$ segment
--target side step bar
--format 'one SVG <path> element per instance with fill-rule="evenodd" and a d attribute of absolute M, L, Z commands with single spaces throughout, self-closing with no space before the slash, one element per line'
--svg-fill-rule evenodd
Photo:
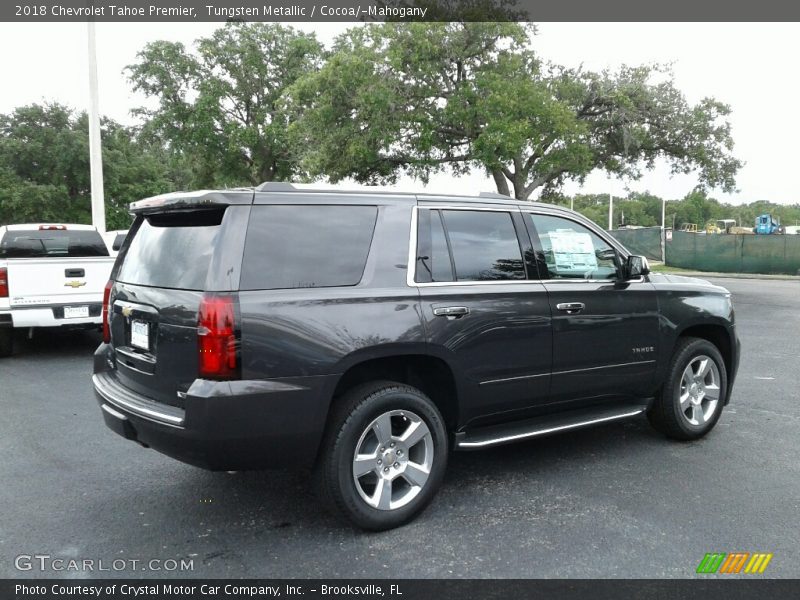
<path fill-rule="evenodd" d="M 455 447 L 459 450 L 475 450 L 571 430 L 634 417 L 645 412 L 650 404 L 644 401 L 640 403 L 615 404 L 569 411 L 553 415 L 548 415 L 506 424 L 483 427 L 456 434 Z"/>

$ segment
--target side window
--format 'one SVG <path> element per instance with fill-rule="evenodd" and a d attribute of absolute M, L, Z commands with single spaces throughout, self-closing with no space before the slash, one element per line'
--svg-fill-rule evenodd
<path fill-rule="evenodd" d="M 443 210 L 442 213 L 453 256 L 456 281 L 467 281 L 521 280 L 526 278 L 521 251 L 510 212 L 467 210 Z"/>
<path fill-rule="evenodd" d="M 360 283 L 367 260 L 377 217 L 377 206 L 321 205 L 264 205 L 252 207 L 245 245 L 240 289 L 245 290 L 352 286 Z"/>
<path fill-rule="evenodd" d="M 418 232 L 417 265 L 415 276 L 415 281 L 419 283 L 436 282 L 450 282 L 454 281 L 451 259 L 440 211 L 429 209 L 420 209 L 418 213 Z"/>
<path fill-rule="evenodd" d="M 607 280 L 616 278 L 618 270 L 616 254 L 613 248 L 596 234 L 584 226 L 565 218 L 547 215 L 527 214 L 526 218 L 531 219 L 540 240 L 547 270 L 551 279 L 574 279 Z"/>

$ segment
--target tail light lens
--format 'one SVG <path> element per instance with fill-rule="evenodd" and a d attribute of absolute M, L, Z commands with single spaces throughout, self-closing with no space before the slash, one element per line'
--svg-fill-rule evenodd
<path fill-rule="evenodd" d="M 104 292 L 102 310 L 103 334 L 103 339 L 104 343 L 110 343 L 111 340 L 110 335 L 110 327 L 109 323 L 110 315 L 110 295 L 113 285 L 113 281 L 109 280 L 104 288 Z"/>
<path fill-rule="evenodd" d="M 240 370 L 239 359 L 239 331 L 237 323 L 238 303 L 235 295 L 205 294 L 201 301 L 198 313 L 198 331 L 199 375 L 204 378 L 211 379 L 235 379 L 239 377 Z"/>
<path fill-rule="evenodd" d="M 3 267 L 4 268 L 0 268 L 0 297 L 5 298 L 9 296 L 9 290 L 8 273 L 7 268 Z"/>

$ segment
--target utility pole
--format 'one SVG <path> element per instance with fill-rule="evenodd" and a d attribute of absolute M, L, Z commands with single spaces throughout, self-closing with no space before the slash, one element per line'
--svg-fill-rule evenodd
<path fill-rule="evenodd" d="M 608 229 L 611 230 L 613 229 L 613 195 L 610 191 L 609 194 L 609 211 L 608 216 L 609 222 Z"/>
<path fill-rule="evenodd" d="M 662 197 L 662 214 L 661 212 L 662 220 L 662 231 L 661 238 L 662 262 L 666 264 L 666 228 L 665 219 L 666 199 Z"/>
<path fill-rule="evenodd" d="M 89 138 L 92 223 L 102 235 L 106 230 L 101 138 L 96 52 L 95 29 L 95 23 L 92 19 L 87 22 L 88 32 L 88 57 L 90 98 L 89 117 Z"/>

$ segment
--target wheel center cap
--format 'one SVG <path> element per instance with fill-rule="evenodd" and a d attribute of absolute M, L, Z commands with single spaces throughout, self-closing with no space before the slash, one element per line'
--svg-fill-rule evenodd
<path fill-rule="evenodd" d="M 389 464 L 393 464 L 396 461 L 397 457 L 395 451 L 391 450 L 387 450 L 383 455 L 383 459 L 385 463 Z"/>

